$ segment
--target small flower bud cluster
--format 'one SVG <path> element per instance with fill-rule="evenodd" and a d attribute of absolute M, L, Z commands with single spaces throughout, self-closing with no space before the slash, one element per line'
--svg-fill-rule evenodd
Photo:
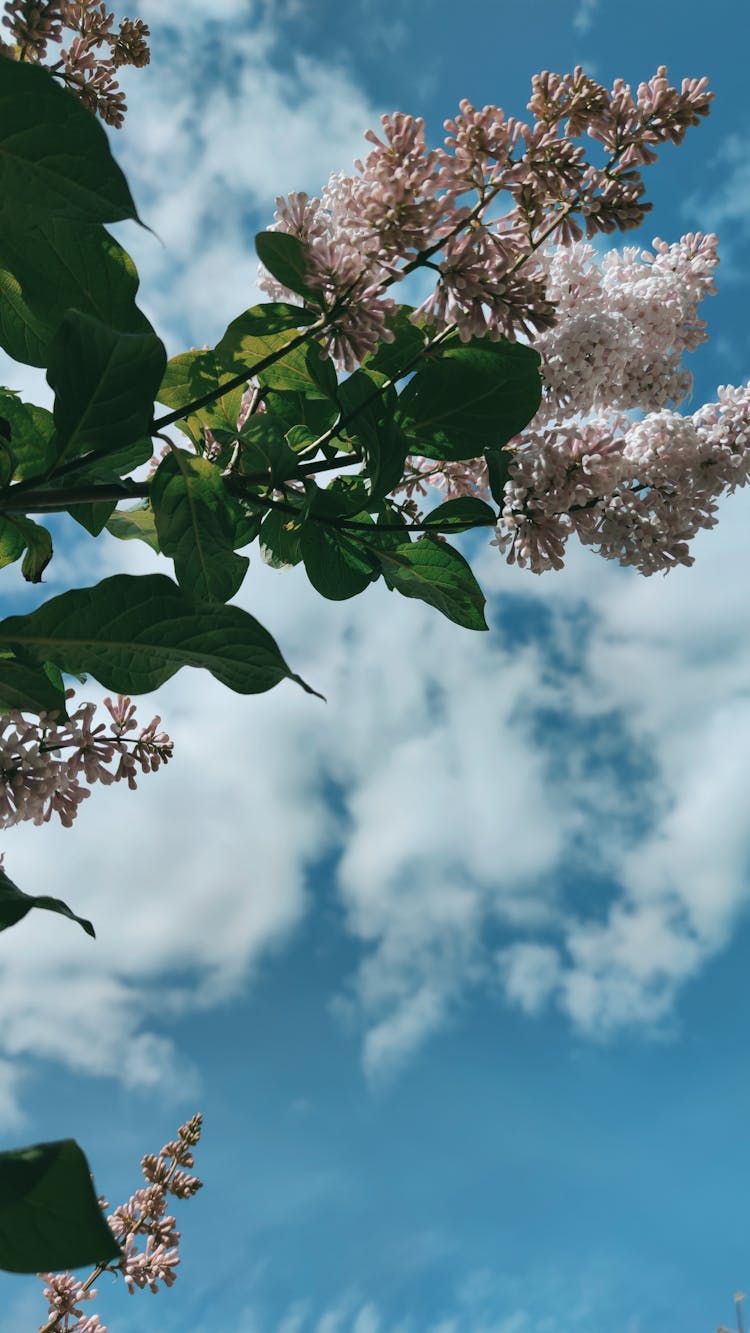
<path fill-rule="evenodd" d="M 0 42 L 0 55 L 37 64 L 45 62 L 49 42 L 61 44 L 70 33 L 69 44 L 62 49 L 59 59 L 50 67 L 85 104 L 108 124 L 118 127 L 122 124 L 127 107 L 125 97 L 117 82 L 116 71 L 125 64 L 143 68 L 150 60 L 148 41 L 150 29 L 142 20 L 123 19 L 116 31 L 112 28 L 116 17 L 101 0 L 7 0 L 2 24 L 10 31 L 12 43 Z"/>
<path fill-rule="evenodd" d="M 0 713 L 0 829 L 28 820 L 39 826 L 57 815 L 65 828 L 73 825 L 80 803 L 91 794 L 88 785 L 98 781 L 106 785 L 125 779 L 130 789 L 136 789 L 136 774 L 154 772 L 171 758 L 174 745 L 166 733 L 158 731 L 160 717 L 154 717 L 147 727 L 138 728 L 135 706 L 128 697 L 119 695 L 114 703 L 110 697 L 103 700 L 112 720 L 107 728 L 105 723 L 94 724 L 96 704 L 82 704 L 62 723 L 54 712 L 30 720 L 17 710 Z M 67 691 L 66 698 L 71 698 L 74 691 Z"/>
<path fill-rule="evenodd" d="M 309 285 L 318 289 L 327 318 L 326 344 L 340 366 L 352 371 L 369 351 L 392 337 L 387 323 L 394 304 L 386 289 L 419 266 L 437 271 L 436 287 L 414 315 L 442 330 L 454 326 L 462 339 L 536 336 L 556 323 L 555 305 L 547 289 L 547 273 L 536 252 L 548 237 L 567 244 L 582 238 L 581 215 L 587 235 L 639 226 L 648 210 L 640 168 L 655 159 L 653 146 L 667 141 L 680 142 L 687 129 L 707 114 L 711 97 L 704 80 L 684 80 L 680 93 L 668 84 L 665 66 L 647 83 L 641 84 L 635 95 L 619 80 L 609 92 L 578 69 L 566 76 L 544 73 L 534 77 L 529 109 L 536 118 L 531 125 L 506 117 L 501 109 L 490 105 L 480 111 L 464 100 L 455 119 L 447 121 L 445 147 L 428 150 L 422 120 L 398 113 L 382 117 L 382 138 L 368 130 L 372 152 L 356 165 L 358 176 L 334 175 L 318 200 L 301 193 L 278 199 L 274 228 L 296 236 L 306 249 Z M 578 138 L 586 134 L 602 143 L 610 157 L 604 168 L 588 163 Z M 298 300 L 261 267 L 259 283 L 274 298 Z M 493 218 L 493 205 L 500 197 L 511 200 L 510 209 Z"/>
<path fill-rule="evenodd" d="M 122 1275 L 130 1293 L 147 1288 L 157 1294 L 161 1286 L 171 1287 L 177 1279 L 175 1270 L 179 1263 L 178 1245 L 180 1237 L 174 1217 L 167 1214 L 168 1194 L 180 1199 L 190 1199 L 202 1186 L 202 1181 L 184 1169 L 194 1167 L 193 1150 L 199 1141 L 202 1127 L 202 1115 L 198 1114 L 178 1129 L 178 1139 L 164 1145 L 158 1155 L 148 1154 L 142 1159 L 141 1166 L 146 1184 L 107 1218 L 109 1227 L 122 1249 L 122 1258 L 115 1264 L 100 1267 L 85 1281 L 79 1281 L 71 1273 L 38 1275 L 46 1283 L 44 1296 L 50 1310 L 42 1333 L 108 1333 L 97 1314 L 86 1316 L 80 1306 L 98 1294 L 91 1284 L 105 1270 Z M 103 1210 L 108 1206 L 104 1200 L 99 1200 Z"/>

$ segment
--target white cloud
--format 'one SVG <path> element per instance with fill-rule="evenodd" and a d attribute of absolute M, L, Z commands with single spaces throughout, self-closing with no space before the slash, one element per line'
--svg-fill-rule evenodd
<path fill-rule="evenodd" d="M 581 33 L 587 33 L 592 27 L 599 0 L 580 0 L 573 18 L 573 25 L 576 30 Z"/>

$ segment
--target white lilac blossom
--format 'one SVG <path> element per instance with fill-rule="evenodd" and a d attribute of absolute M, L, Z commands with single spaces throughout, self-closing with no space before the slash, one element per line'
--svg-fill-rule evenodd
<path fill-rule="evenodd" d="M 127 1202 L 114 1209 L 106 1221 L 121 1247 L 122 1257 L 117 1263 L 100 1266 L 83 1282 L 70 1273 L 38 1275 L 46 1283 L 44 1297 L 48 1304 L 48 1320 L 40 1333 L 108 1333 L 98 1315 L 84 1315 L 81 1305 L 97 1296 L 92 1284 L 105 1271 L 121 1275 L 130 1293 L 147 1288 L 154 1293 L 175 1283 L 180 1260 L 178 1248 L 180 1237 L 175 1218 L 167 1213 L 169 1194 L 178 1199 L 189 1199 L 203 1186 L 201 1180 L 184 1169 L 194 1167 L 194 1149 L 201 1136 L 202 1117 L 199 1113 L 178 1129 L 177 1139 L 164 1145 L 158 1155 L 146 1154 L 140 1163 L 146 1185 L 135 1192 Z M 103 1210 L 109 1207 L 103 1198 L 99 1203 Z"/>
<path fill-rule="evenodd" d="M 509 560 L 538 573 L 562 567 L 566 543 L 573 534 L 604 556 L 648 574 L 693 562 L 688 545 L 700 529 L 715 526 L 718 497 L 746 483 L 750 466 L 750 388 L 720 387 L 717 400 L 686 416 L 676 410 L 692 390 L 692 377 L 681 358 L 706 339 L 705 323 L 696 313 L 703 297 L 716 293 L 712 275 L 718 262 L 716 236 L 690 233 L 671 246 L 657 237 L 650 250 L 609 251 L 600 261 L 593 247 L 580 241 L 546 250 L 539 259 L 546 273 L 547 293 L 557 309 L 557 324 L 530 340 L 542 358 L 543 402 L 531 424 L 507 446 L 511 456 L 504 500 L 493 542 Z M 429 485 L 441 488 L 448 499 L 471 494 L 490 499 L 484 460 L 442 464 L 413 457 L 404 490 L 411 501 Z M 639 422 L 626 415 L 634 409 L 646 414 Z"/>
<path fill-rule="evenodd" d="M 156 715 L 147 726 L 138 728 L 135 706 L 128 697 L 119 695 L 115 701 L 108 697 L 103 702 L 112 720 L 108 727 L 103 721 L 94 726 L 96 705 L 84 702 L 63 721 L 51 712 L 30 720 L 16 709 L 0 714 L 0 829 L 28 820 L 37 826 L 47 822 L 56 814 L 65 828 L 73 824 L 81 802 L 91 794 L 86 784 L 126 781 L 130 789 L 137 787 L 136 774 L 154 772 L 171 758 L 174 746 L 167 734 L 158 730 L 161 719 Z M 73 697 L 73 691 L 66 692 L 66 701 Z"/>

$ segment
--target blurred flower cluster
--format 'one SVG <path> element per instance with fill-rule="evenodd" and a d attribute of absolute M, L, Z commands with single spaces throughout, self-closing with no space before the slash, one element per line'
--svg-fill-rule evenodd
<path fill-rule="evenodd" d="M 121 126 L 127 108 L 125 96 L 117 82 L 117 71 L 126 64 L 141 68 L 150 62 L 149 26 L 140 19 L 124 19 L 114 28 L 115 16 L 101 0 L 7 0 L 2 25 L 9 31 L 10 41 L 0 41 L 0 55 L 33 63 L 45 63 L 87 106 L 107 123 L 115 127 Z M 51 62 L 47 60 L 49 43 L 62 45 L 59 57 Z"/>

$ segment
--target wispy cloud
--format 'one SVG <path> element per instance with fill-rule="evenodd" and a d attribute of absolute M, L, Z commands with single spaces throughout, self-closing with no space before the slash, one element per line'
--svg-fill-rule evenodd
<path fill-rule="evenodd" d="M 599 0 L 579 0 L 579 4 L 573 17 L 573 25 L 576 30 L 581 33 L 585 33 L 589 31 L 593 24 L 595 15 L 598 8 Z"/>

